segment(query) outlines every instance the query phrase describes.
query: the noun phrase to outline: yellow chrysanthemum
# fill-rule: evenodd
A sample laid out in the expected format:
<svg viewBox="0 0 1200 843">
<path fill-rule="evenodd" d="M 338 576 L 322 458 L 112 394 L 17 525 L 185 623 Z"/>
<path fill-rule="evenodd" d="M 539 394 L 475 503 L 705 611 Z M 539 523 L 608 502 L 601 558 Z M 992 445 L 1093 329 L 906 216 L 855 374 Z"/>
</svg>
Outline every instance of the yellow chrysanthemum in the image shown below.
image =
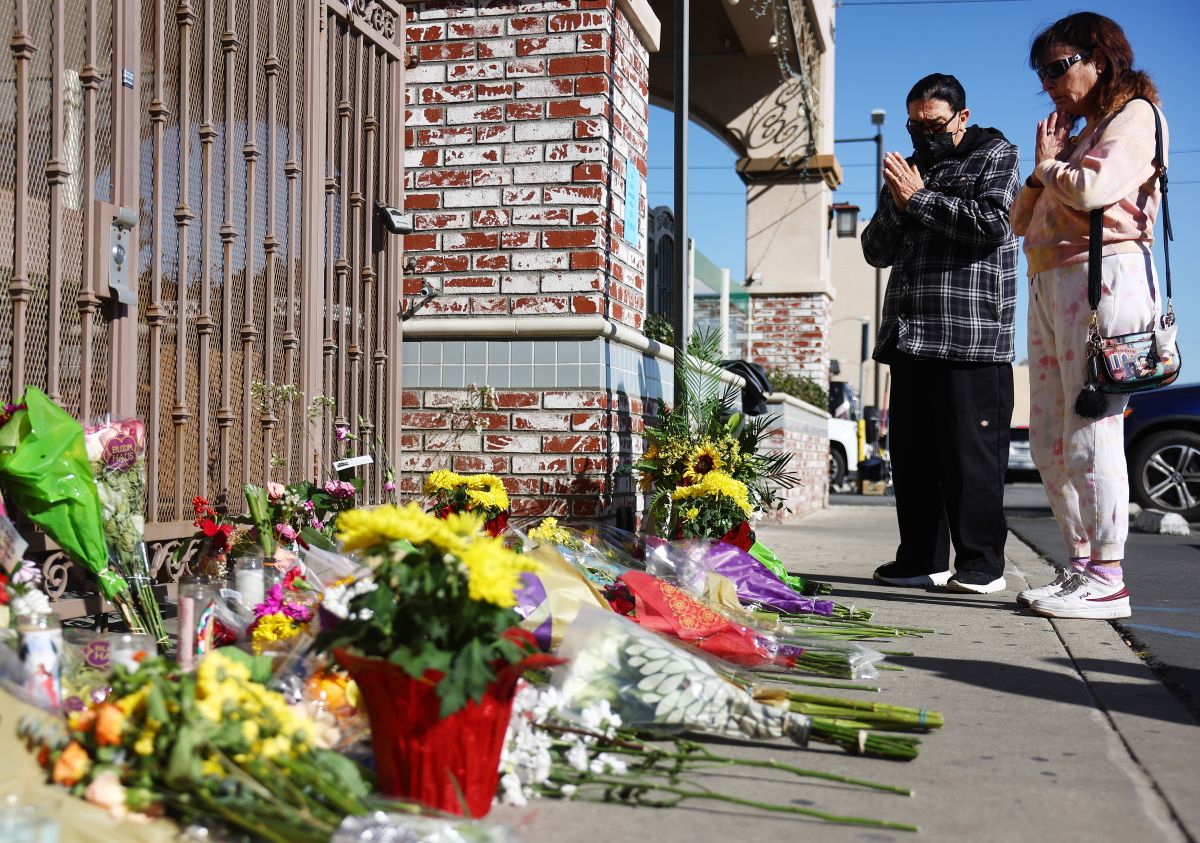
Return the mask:
<svg viewBox="0 0 1200 843">
<path fill-rule="evenodd" d="M 513 607 L 516 603 L 514 592 L 520 585 L 520 573 L 524 571 L 537 571 L 539 566 L 533 560 L 507 549 L 499 539 L 481 537 L 476 539 L 458 555 L 468 572 L 469 597 L 473 600 L 492 603 L 503 608 Z"/>
<path fill-rule="evenodd" d="M 482 519 L 473 513 L 458 513 L 442 519 L 426 513 L 415 502 L 404 506 L 387 505 L 369 509 L 353 509 L 340 514 L 337 523 L 337 537 L 342 543 L 343 550 L 349 552 L 387 545 L 394 541 L 403 540 L 415 544 L 431 543 L 445 552 L 455 552 L 465 545 L 468 537 L 477 533 L 482 527 Z"/>
<path fill-rule="evenodd" d="M 749 501 L 748 490 L 745 484 L 720 471 L 710 471 L 701 478 L 699 482 L 689 486 L 681 486 L 672 491 L 672 500 L 687 500 L 699 498 L 723 496 L 731 500 L 748 516 L 752 514 L 752 507 Z"/>
<path fill-rule="evenodd" d="M 652 443 L 646 450 L 642 457 L 652 460 L 657 458 L 660 454 L 660 450 L 658 446 Z"/>
<path fill-rule="evenodd" d="M 285 614 L 277 612 L 260 617 L 256 623 L 251 637 L 254 650 L 256 654 L 260 654 L 267 645 L 273 642 L 294 638 L 300 633 L 301 627 Z"/>
<path fill-rule="evenodd" d="M 450 491 L 465 484 L 465 478 L 454 472 L 446 470 L 439 470 L 431 473 L 426 480 L 423 491 L 427 495 L 433 495 L 440 491 Z"/>
<path fill-rule="evenodd" d="M 136 691 L 116 701 L 116 704 L 127 717 L 131 716 L 142 707 L 150 690 L 150 685 L 145 685 Z"/>
<path fill-rule="evenodd" d="M 684 512 L 684 517 L 689 520 L 695 519 L 699 516 L 700 512 L 699 507 L 691 507 Z"/>
<path fill-rule="evenodd" d="M 538 541 L 556 544 L 563 544 L 570 538 L 570 534 L 564 529 L 559 527 L 556 518 L 546 517 L 535 527 L 529 530 L 528 536 Z"/>
</svg>

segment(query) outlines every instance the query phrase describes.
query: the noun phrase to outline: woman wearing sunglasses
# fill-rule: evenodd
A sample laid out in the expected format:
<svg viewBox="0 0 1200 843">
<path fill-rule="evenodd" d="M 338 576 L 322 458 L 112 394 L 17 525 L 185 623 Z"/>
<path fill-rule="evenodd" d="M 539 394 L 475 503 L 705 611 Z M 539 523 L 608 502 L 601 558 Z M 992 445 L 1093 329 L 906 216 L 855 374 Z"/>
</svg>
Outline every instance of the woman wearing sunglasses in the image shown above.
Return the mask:
<svg viewBox="0 0 1200 843">
<path fill-rule="evenodd" d="M 1091 310 L 1088 300 L 1089 211 L 1104 207 L 1100 331 L 1105 337 L 1145 330 L 1156 317 L 1159 305 L 1156 279 L 1150 249 L 1160 201 L 1158 166 L 1155 156 L 1157 90 L 1147 74 L 1133 68 L 1133 50 L 1117 22 L 1095 13 L 1076 13 L 1058 21 L 1034 38 L 1029 60 L 1055 110 L 1036 127 L 1035 168 L 1016 197 L 1010 214 L 1014 232 L 1024 237 L 1030 277 L 1028 356 L 1031 368 L 1030 446 L 1068 549 L 1069 564 L 1051 584 L 1021 592 L 1016 599 L 1041 616 L 1075 618 L 1121 618 L 1131 614 L 1121 566 L 1128 529 L 1128 481 L 1123 442 L 1123 414 L 1128 398 L 1109 395 L 1103 416 L 1090 420 L 1075 414 L 1075 400 L 1085 382 L 1085 353 Z"/>
</svg>

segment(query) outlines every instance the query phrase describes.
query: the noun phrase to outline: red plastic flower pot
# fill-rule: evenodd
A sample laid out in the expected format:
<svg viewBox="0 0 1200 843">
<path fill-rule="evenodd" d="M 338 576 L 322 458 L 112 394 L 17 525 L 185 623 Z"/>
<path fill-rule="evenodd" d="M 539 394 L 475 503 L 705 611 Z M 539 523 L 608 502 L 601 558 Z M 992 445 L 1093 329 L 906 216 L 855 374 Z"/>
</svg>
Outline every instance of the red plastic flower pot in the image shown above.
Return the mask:
<svg viewBox="0 0 1200 843">
<path fill-rule="evenodd" d="M 384 794 L 414 801 L 445 812 L 479 818 L 489 812 L 499 781 L 499 761 L 514 699 L 517 680 L 525 669 L 542 667 L 560 661 L 544 655 L 535 655 L 518 664 L 502 667 L 479 703 L 472 700 L 448 717 L 441 717 L 437 685 L 443 674 L 431 670 L 421 679 L 413 678 L 397 666 L 381 659 L 359 657 L 343 649 L 334 649 L 335 660 L 350 672 L 359 688 L 368 713 L 380 789 Z"/>
</svg>

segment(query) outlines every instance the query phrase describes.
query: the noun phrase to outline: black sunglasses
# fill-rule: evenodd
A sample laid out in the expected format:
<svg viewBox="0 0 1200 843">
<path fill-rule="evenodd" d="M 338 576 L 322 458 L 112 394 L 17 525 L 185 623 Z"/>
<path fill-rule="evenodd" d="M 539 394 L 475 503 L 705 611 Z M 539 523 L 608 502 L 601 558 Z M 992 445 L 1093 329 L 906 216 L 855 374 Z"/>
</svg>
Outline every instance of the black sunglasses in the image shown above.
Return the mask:
<svg viewBox="0 0 1200 843">
<path fill-rule="evenodd" d="M 943 134 L 951 123 L 962 113 L 957 111 L 955 114 L 941 122 L 935 123 L 914 123 L 912 120 L 908 120 L 905 125 L 910 134 L 927 135 Z"/>
<path fill-rule="evenodd" d="M 1050 79 L 1057 79 L 1061 77 L 1074 65 L 1089 58 L 1090 56 L 1090 50 L 1075 54 L 1075 55 L 1052 62 L 1042 66 L 1035 71 L 1041 80 Z"/>
</svg>

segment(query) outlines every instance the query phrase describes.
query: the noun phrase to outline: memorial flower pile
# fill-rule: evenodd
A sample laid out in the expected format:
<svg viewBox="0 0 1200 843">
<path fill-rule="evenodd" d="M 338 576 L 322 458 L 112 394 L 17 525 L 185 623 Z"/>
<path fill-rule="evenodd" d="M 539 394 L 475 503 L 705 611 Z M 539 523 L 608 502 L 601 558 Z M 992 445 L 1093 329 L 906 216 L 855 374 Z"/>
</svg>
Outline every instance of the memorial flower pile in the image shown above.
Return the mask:
<svg viewBox="0 0 1200 843">
<path fill-rule="evenodd" d="M 735 538 L 748 548 L 753 542 L 748 523 L 760 512 L 783 507 L 779 491 L 798 484 L 798 478 L 788 470 L 789 455 L 762 449 L 777 420 L 771 416 L 748 417 L 734 408 L 740 399 L 738 390 L 721 382 L 719 337 L 713 334 L 693 336 L 688 353 L 697 363 L 687 376 L 686 403 L 673 408 L 660 401 L 658 423 L 645 429 L 647 449 L 633 465 L 642 491 L 652 495 L 648 513 L 658 534 L 667 537 Z"/>
</svg>

